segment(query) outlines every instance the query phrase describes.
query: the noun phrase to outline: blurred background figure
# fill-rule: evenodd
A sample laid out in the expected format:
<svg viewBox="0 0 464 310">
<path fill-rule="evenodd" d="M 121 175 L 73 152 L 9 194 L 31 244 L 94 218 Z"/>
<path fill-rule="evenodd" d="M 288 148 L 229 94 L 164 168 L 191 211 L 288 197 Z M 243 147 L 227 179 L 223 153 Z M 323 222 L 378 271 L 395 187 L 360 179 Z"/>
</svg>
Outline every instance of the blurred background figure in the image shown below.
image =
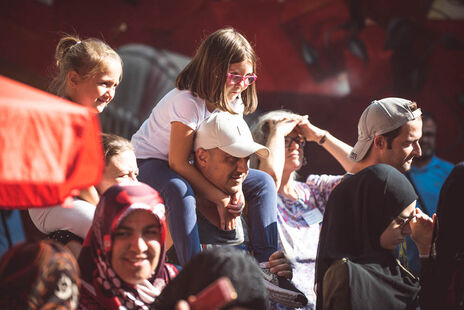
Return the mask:
<svg viewBox="0 0 464 310">
<path fill-rule="evenodd" d="M 436 156 L 436 146 L 437 126 L 436 121 L 432 114 L 423 111 L 422 118 L 422 136 L 419 142 L 422 152 L 422 156 L 418 157 L 414 157 L 410 171 L 406 175 L 413 185 L 418 196 L 417 207 L 427 214 L 431 217 L 437 210 L 437 206 L 441 187 L 453 168 L 454 165 Z M 414 275 L 418 276 L 420 268 L 418 252 L 414 242 L 408 236 L 399 248 L 399 255 L 402 262 Z"/>
<path fill-rule="evenodd" d="M 23 226 L 21 219 L 20 210 L 0 210 L 1 221 L 0 226 L 0 256 L 12 246 L 12 245 L 25 240 L 25 236 Z"/>
<path fill-rule="evenodd" d="M 423 292 L 424 299 L 421 303 L 421 309 L 426 310 L 438 309 L 451 310 L 462 309 L 464 302 L 464 243 L 461 237 L 464 233 L 462 222 L 464 215 L 464 211 L 462 199 L 462 192 L 464 188 L 464 161 L 455 166 L 443 185 L 440 194 L 432 248 L 436 249 L 436 253 L 432 253 L 432 260 L 429 264 L 427 272 L 422 274 L 424 279 Z"/>
<path fill-rule="evenodd" d="M 57 309 L 61 310 L 70 309 L 77 309 L 80 282 L 79 275 L 79 270 L 75 259 L 69 251 L 59 244 L 53 241 L 47 240 L 48 241 L 29 242 L 17 244 L 6 253 L 2 257 L 0 261 L 0 309 Z"/>
<path fill-rule="evenodd" d="M 423 111 L 422 118 L 423 123 L 422 130 L 422 136 L 419 142 L 422 152 L 422 156 L 414 158 L 412 166 L 409 172 L 409 177 L 415 188 L 419 196 L 418 206 L 425 212 L 430 215 L 436 212 L 440 190 L 447 177 L 453 168 L 454 165 L 436 156 L 436 147 L 437 125 L 434 117 L 429 113 Z"/>
</svg>

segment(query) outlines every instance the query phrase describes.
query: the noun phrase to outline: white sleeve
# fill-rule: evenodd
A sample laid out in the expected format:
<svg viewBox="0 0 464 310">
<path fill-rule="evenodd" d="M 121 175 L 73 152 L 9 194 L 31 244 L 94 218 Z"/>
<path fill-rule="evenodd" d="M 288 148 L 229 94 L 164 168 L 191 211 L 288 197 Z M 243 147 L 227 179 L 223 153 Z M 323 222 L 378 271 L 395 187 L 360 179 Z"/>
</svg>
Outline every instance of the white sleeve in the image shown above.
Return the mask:
<svg viewBox="0 0 464 310">
<path fill-rule="evenodd" d="M 92 223 L 95 210 L 95 206 L 85 201 L 75 199 L 72 204 L 74 208 L 65 208 L 61 206 L 42 208 L 37 208 L 29 209 L 29 214 L 33 222 L 38 230 L 45 234 L 49 234 L 58 230 L 67 230 L 84 239 Z"/>
<path fill-rule="evenodd" d="M 183 92 L 174 98 L 171 103 L 171 107 L 169 110 L 169 116 L 170 122 L 180 122 L 186 125 L 192 129 L 196 130 L 198 126 L 205 117 L 206 111 L 206 106 L 201 101 L 194 97 L 189 93 Z"/>
</svg>

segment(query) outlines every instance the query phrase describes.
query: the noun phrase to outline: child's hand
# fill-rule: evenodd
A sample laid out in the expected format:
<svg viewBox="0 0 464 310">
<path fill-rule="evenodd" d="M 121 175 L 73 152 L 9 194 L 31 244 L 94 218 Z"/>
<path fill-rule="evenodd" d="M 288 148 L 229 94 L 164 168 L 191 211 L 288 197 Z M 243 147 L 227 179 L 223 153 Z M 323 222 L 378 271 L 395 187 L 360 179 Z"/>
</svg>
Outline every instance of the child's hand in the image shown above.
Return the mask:
<svg viewBox="0 0 464 310">
<path fill-rule="evenodd" d="M 224 194 L 224 196 L 219 201 L 215 203 L 219 217 L 219 228 L 223 230 L 231 230 L 235 229 L 236 224 L 235 219 L 236 216 L 230 213 L 229 212 L 227 206 L 230 204 L 231 198 L 230 196 Z"/>
<path fill-rule="evenodd" d="M 240 190 L 231 196 L 231 198 L 230 202 L 227 207 L 228 212 L 236 217 L 241 215 L 243 210 L 245 206 L 245 199 L 242 191 Z"/>
<path fill-rule="evenodd" d="M 228 208 L 222 205 L 216 205 L 219 216 L 220 222 L 220 228 L 223 230 L 231 230 L 235 229 L 236 225 L 236 220 L 235 220 L 237 216 L 233 214 L 229 213 Z"/>
</svg>

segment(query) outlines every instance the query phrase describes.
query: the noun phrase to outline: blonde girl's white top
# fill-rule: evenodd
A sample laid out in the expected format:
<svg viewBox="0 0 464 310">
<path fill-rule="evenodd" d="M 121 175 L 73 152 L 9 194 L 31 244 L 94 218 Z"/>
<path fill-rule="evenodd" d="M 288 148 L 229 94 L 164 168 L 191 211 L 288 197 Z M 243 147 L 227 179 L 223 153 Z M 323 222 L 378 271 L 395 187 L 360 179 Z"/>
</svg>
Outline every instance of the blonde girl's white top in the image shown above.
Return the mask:
<svg viewBox="0 0 464 310">
<path fill-rule="evenodd" d="M 196 131 L 201 122 L 211 114 L 208 110 L 204 100 L 195 96 L 188 90 L 179 90 L 175 88 L 163 97 L 153 109 L 150 115 L 144 122 L 136 133 L 132 137 L 131 142 L 135 150 L 135 154 L 138 159 L 155 158 L 168 161 L 169 146 L 170 144 L 171 122 L 180 122 Z M 232 108 L 236 113 L 243 114 L 244 106 L 239 95 L 231 104 Z"/>
</svg>

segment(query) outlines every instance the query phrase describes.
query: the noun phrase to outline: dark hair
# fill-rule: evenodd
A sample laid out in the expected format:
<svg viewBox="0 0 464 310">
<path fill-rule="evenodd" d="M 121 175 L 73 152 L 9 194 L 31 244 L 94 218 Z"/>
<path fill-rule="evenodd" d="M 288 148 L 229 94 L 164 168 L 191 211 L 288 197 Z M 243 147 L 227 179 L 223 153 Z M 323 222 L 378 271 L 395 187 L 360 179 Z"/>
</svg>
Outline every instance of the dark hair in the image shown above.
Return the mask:
<svg viewBox="0 0 464 310">
<path fill-rule="evenodd" d="M 435 124 L 436 124 L 436 120 L 434 116 L 430 112 L 426 111 L 422 111 L 421 118 L 422 116 L 422 121 L 424 122 L 430 120 Z"/>
<path fill-rule="evenodd" d="M 264 310 L 268 309 L 268 295 L 265 286 L 262 272 L 254 259 L 247 252 L 231 247 L 225 246 L 207 250 L 195 255 L 183 269 L 181 273 L 172 280 L 157 299 L 155 308 L 161 310 L 168 309 L 172 309 L 178 300 L 182 299 L 186 300 L 189 296 L 197 294 L 220 277 L 225 276 L 230 279 L 238 295 L 237 299 L 221 309 L 225 310 L 234 307 L 245 307 L 256 310 Z"/>
<path fill-rule="evenodd" d="M 105 160 L 105 164 L 108 164 L 110 160 L 113 156 L 121 153 L 127 150 L 131 150 L 134 151 L 134 149 L 130 142 L 126 139 L 122 137 L 112 134 L 103 133 L 101 134 L 104 156 Z"/>
<path fill-rule="evenodd" d="M 399 136 L 402 126 L 399 127 L 389 132 L 382 134 L 381 135 L 385 137 L 387 144 L 387 148 L 390 149 L 392 148 L 392 143 L 394 139 L 398 136 Z M 411 111 L 414 111 L 418 109 L 417 103 L 412 101 L 408 103 L 408 106 Z"/>
<path fill-rule="evenodd" d="M 256 73 L 256 64 L 257 60 L 254 50 L 244 36 L 232 28 L 225 28 L 216 31 L 210 35 L 203 41 L 190 62 L 182 71 L 178 76 L 175 83 L 177 88 L 181 90 L 189 90 L 195 95 L 215 105 L 221 110 L 236 114 L 229 105 L 225 93 L 225 87 L 230 64 L 238 63 L 247 60 L 251 62 L 253 68 L 253 72 Z M 241 95 L 245 107 L 244 114 L 249 114 L 256 110 L 257 104 L 256 85 L 252 84 Z"/>
<path fill-rule="evenodd" d="M 88 78 L 96 74 L 101 69 L 108 57 L 112 58 L 120 62 L 122 67 L 122 60 L 118 54 L 108 45 L 99 39 L 91 38 L 81 40 L 76 36 L 72 36 L 68 35 L 61 38 L 56 47 L 55 58 L 58 74 L 53 80 L 50 86 L 50 91 L 63 98 L 65 95 L 67 76 L 69 72 L 74 71 L 79 74 L 83 79 Z"/>
</svg>

